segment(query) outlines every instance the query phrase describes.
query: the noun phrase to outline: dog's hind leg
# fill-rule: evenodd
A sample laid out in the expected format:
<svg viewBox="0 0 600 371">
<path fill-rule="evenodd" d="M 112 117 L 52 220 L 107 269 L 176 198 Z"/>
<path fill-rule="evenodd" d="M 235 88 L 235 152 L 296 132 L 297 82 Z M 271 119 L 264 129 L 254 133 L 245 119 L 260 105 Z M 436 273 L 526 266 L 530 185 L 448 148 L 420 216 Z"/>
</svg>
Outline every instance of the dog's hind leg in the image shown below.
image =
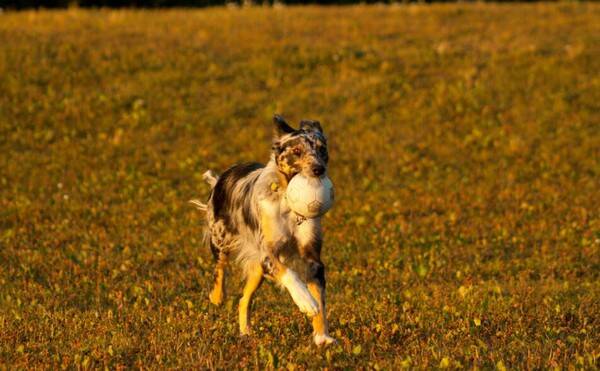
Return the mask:
<svg viewBox="0 0 600 371">
<path fill-rule="evenodd" d="M 225 281 L 226 269 L 228 262 L 228 256 L 226 252 L 221 251 L 211 242 L 210 246 L 216 261 L 214 276 L 214 282 L 212 290 L 210 293 L 209 298 L 211 302 L 216 305 L 220 305 L 223 301 L 225 297 Z"/>
<path fill-rule="evenodd" d="M 241 335 L 250 335 L 250 308 L 253 295 L 263 281 L 263 267 L 259 264 L 254 264 L 247 268 L 247 277 L 242 296 L 239 303 L 239 326 Z"/>
</svg>

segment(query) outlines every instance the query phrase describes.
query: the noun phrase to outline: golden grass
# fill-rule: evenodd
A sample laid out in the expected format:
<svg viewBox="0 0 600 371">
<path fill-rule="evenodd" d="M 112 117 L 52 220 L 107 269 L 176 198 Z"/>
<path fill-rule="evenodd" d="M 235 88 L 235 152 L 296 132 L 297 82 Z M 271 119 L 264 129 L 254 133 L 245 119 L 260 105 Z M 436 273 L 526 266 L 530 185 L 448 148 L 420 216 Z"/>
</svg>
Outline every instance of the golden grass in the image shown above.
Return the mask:
<svg viewBox="0 0 600 371">
<path fill-rule="evenodd" d="M 86 367 L 351 368 L 595 368 L 600 354 L 600 6 L 589 4 L 483 5 L 312 7 L 143 11 L 49 11 L 0 14 L 0 364 L 10 367 Z M 330 137 L 330 174 L 336 186 L 337 204 L 325 219 L 329 319 L 339 345 L 317 350 L 310 342 L 310 322 L 299 313 L 286 293 L 264 284 L 254 304 L 254 338 L 239 340 L 236 307 L 242 286 L 231 280 L 225 308 L 215 309 L 208 301 L 212 272 L 210 253 L 201 244 L 201 216 L 185 201 L 208 194 L 200 175 L 208 168 L 221 171 L 235 162 L 267 159 L 270 145 L 270 116 L 277 111 L 296 122 L 301 118 L 321 119 Z"/>
</svg>

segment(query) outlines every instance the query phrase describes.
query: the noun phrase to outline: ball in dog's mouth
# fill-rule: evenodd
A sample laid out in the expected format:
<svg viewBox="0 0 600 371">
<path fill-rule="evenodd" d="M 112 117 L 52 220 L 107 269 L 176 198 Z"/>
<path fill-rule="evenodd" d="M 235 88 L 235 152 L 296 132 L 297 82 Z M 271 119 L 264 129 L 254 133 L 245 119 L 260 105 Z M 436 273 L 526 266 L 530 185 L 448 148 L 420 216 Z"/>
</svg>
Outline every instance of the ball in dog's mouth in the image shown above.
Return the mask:
<svg viewBox="0 0 600 371">
<path fill-rule="evenodd" d="M 332 182 L 326 174 L 320 177 L 307 177 L 301 174 L 297 174 L 289 182 L 286 192 L 287 203 L 291 210 L 300 215 L 307 218 L 313 218 L 324 215 L 332 206 L 334 201 L 334 191 Z"/>
</svg>

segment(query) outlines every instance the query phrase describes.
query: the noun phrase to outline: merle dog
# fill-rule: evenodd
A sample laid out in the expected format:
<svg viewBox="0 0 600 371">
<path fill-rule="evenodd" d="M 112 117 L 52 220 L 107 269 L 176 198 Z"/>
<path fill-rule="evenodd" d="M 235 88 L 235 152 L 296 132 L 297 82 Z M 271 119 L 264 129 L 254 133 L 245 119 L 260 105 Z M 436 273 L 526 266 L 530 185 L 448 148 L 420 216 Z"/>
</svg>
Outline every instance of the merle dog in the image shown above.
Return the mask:
<svg viewBox="0 0 600 371">
<path fill-rule="evenodd" d="M 275 281 L 286 289 L 300 310 L 312 318 L 314 342 L 318 345 L 329 344 L 335 341 L 329 334 L 325 308 L 325 268 L 320 256 L 323 241 L 320 218 L 304 219 L 297 216 L 288 206 L 284 195 L 289 182 L 297 173 L 309 177 L 321 177 L 326 173 L 328 160 L 327 141 L 319 121 L 305 120 L 301 121 L 298 129 L 294 129 L 281 117 L 276 115 L 273 120 L 276 128 L 270 160 L 266 165 L 251 163 L 236 165 L 228 169 L 219 177 L 214 176 L 210 170 L 203 176 L 213 189 L 206 205 L 196 200 L 191 201 L 206 213 L 208 237 L 211 249 L 216 261 L 214 286 L 209 297 L 212 303 L 218 305 L 223 302 L 225 273 L 229 258 L 234 256 L 243 269 L 246 281 L 239 307 L 239 323 L 241 335 L 250 334 L 249 309 L 253 294 L 265 278 Z"/>
</svg>

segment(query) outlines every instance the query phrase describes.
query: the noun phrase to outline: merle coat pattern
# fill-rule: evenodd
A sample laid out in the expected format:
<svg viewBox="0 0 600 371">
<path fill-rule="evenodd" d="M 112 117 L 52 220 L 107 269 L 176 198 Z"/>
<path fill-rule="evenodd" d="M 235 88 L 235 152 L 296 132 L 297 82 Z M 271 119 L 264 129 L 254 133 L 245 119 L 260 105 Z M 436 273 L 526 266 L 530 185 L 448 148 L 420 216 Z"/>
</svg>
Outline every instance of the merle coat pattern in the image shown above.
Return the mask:
<svg viewBox="0 0 600 371">
<path fill-rule="evenodd" d="M 230 257 L 234 257 L 244 270 L 246 282 L 239 305 L 239 323 L 241 335 L 250 334 L 249 308 L 253 294 L 265 277 L 286 288 L 300 310 L 312 318 L 314 340 L 317 345 L 333 343 L 334 339 L 329 336 L 325 308 L 325 267 L 321 260 L 322 236 L 320 218 L 302 220 L 288 207 L 284 195 L 288 183 L 295 174 L 301 173 L 305 176 L 318 177 L 326 173 L 328 160 L 327 141 L 319 121 L 301 120 L 299 129 L 293 129 L 282 117 L 275 115 L 274 120 L 276 131 L 273 142 L 271 157 L 267 164 L 251 163 L 236 165 L 228 169 L 218 178 L 209 171 L 204 175 L 212 190 L 207 205 L 192 201 L 206 212 L 209 244 L 216 261 L 214 286 L 210 294 L 211 303 L 218 305 L 223 302 L 226 267 Z"/>
</svg>

